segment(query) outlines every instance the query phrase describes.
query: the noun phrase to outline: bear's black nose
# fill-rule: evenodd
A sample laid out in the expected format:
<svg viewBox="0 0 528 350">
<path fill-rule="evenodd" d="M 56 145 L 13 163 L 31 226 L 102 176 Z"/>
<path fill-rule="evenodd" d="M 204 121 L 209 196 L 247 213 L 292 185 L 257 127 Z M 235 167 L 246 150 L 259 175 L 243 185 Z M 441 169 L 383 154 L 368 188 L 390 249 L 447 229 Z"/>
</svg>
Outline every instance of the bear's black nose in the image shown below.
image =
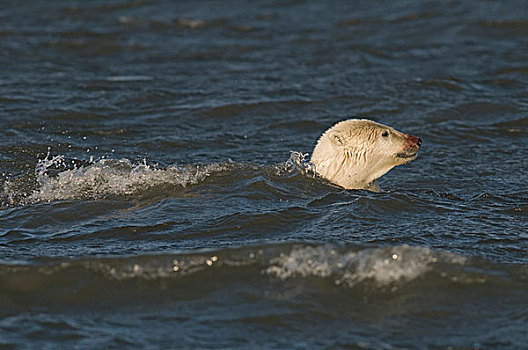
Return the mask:
<svg viewBox="0 0 528 350">
<path fill-rule="evenodd" d="M 417 143 L 418 147 L 420 147 L 422 143 L 422 141 L 419 137 Z"/>
</svg>

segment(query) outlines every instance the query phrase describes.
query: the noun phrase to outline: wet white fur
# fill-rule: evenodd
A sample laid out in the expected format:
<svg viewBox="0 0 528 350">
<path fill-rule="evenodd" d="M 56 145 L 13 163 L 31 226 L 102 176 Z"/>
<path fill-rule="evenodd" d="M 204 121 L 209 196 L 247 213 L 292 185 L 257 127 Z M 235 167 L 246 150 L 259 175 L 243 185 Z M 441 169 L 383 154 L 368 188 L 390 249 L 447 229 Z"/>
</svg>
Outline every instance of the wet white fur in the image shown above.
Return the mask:
<svg viewBox="0 0 528 350">
<path fill-rule="evenodd" d="M 397 155 L 405 150 L 406 135 L 390 127 L 366 119 L 351 119 L 338 123 L 326 131 L 319 139 L 312 153 L 311 161 L 315 167 L 315 171 L 321 176 L 329 181 L 346 189 L 365 189 L 373 191 L 380 191 L 376 180 L 394 167 L 408 162 L 416 157 L 416 155 L 402 158 Z M 388 131 L 388 137 L 381 136 L 384 131 Z"/>
</svg>

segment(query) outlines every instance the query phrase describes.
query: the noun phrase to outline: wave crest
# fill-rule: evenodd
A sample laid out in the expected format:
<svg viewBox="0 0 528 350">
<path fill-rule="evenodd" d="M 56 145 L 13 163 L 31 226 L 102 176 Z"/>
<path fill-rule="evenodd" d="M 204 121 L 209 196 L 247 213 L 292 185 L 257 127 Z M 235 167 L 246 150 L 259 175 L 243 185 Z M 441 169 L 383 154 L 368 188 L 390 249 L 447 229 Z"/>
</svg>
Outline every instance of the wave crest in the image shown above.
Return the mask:
<svg viewBox="0 0 528 350">
<path fill-rule="evenodd" d="M 33 173 L 23 175 L 13 179 L 5 181 L 3 185 L 2 201 L 5 206 L 23 205 L 41 202 L 49 202 L 59 200 L 82 199 L 99 199 L 114 196 L 122 196 L 138 194 L 161 187 L 164 191 L 173 188 L 179 189 L 200 183 L 210 175 L 227 170 L 232 167 L 232 163 L 217 163 L 202 165 L 188 165 L 181 167 L 173 165 L 163 168 L 157 168 L 146 163 L 134 163 L 127 159 L 102 159 L 95 161 L 84 162 L 77 160 L 68 160 L 62 155 L 50 157 L 49 153 L 46 158 L 39 161 Z"/>
<path fill-rule="evenodd" d="M 182 166 L 172 165 L 163 168 L 147 164 L 146 161 L 135 163 L 127 159 L 104 159 L 84 161 L 76 159 L 68 159 L 63 155 L 52 156 L 48 153 L 46 158 L 39 160 L 34 171 L 11 179 L 6 179 L 3 184 L 3 190 L 0 195 L 2 206 L 6 207 L 61 200 L 84 199 L 101 199 L 116 196 L 125 196 L 158 193 L 165 193 L 180 190 L 189 186 L 200 184 L 208 177 L 231 171 L 235 169 L 244 169 L 248 176 L 254 175 L 255 170 L 260 173 L 287 179 L 300 175 L 312 178 L 316 176 L 312 166 L 307 159 L 308 154 L 292 151 L 289 159 L 285 162 L 277 164 L 269 168 L 228 161 L 220 163 L 186 165 Z"/>
<path fill-rule="evenodd" d="M 456 264 L 462 264 L 466 259 L 446 252 L 436 253 L 425 247 L 413 247 L 406 245 L 392 247 L 364 249 L 365 250 L 340 252 L 332 246 L 310 246 L 296 247 L 287 254 L 282 254 L 271 261 L 271 265 L 266 270 L 267 274 L 283 280 L 294 277 L 314 277 L 331 278 L 338 285 L 345 284 L 351 288 L 361 282 L 372 281 L 380 285 L 387 285 L 400 281 L 410 281 L 422 276 L 433 268 L 434 264 L 441 260 Z"/>
<path fill-rule="evenodd" d="M 221 170 L 222 166 L 214 164 L 201 167 L 180 169 L 172 165 L 166 169 L 156 169 L 144 163 L 134 164 L 126 159 L 117 160 L 103 159 L 87 166 L 64 171 L 55 176 L 49 176 L 45 170 L 46 166 L 39 170 L 37 178 L 40 188 L 29 197 L 33 201 L 48 201 L 83 198 L 98 198 L 116 195 L 128 195 L 164 184 L 184 187 L 200 182 L 213 171 Z M 50 165 L 62 159 L 57 157 L 50 161 Z"/>
<path fill-rule="evenodd" d="M 208 286 L 213 282 L 219 288 L 226 288 L 230 284 L 249 283 L 259 288 L 268 281 L 275 285 L 290 279 L 311 280 L 321 279 L 343 289 L 348 289 L 371 296 L 382 295 L 404 289 L 417 280 L 408 291 L 419 293 L 430 291 L 451 293 L 453 284 L 478 293 L 484 287 L 499 293 L 504 290 L 517 291 L 526 291 L 527 272 L 526 265 L 506 265 L 425 247 L 403 245 L 367 248 L 354 246 L 316 245 L 301 243 L 284 242 L 246 247 L 211 250 L 185 251 L 162 255 L 152 254 L 133 256 L 94 257 L 67 259 L 60 258 L 41 261 L 0 261 L 0 291 L 11 298 L 19 299 L 22 294 L 22 302 L 41 303 L 46 296 L 53 300 L 62 293 L 69 293 L 72 299 L 80 301 L 98 300 L 112 290 L 115 298 L 135 297 L 135 288 L 140 285 L 143 290 L 152 289 L 158 291 L 160 286 L 166 286 L 190 293 L 194 293 L 196 286 Z M 321 283 L 317 281 L 309 287 L 316 292 Z M 84 292 L 78 294 L 81 285 Z"/>
<path fill-rule="evenodd" d="M 29 197 L 32 202 L 72 199 L 99 198 L 116 195 L 131 195 L 162 185 L 182 187 L 197 184 L 212 173 L 224 170 L 226 166 L 219 164 L 212 164 L 201 166 L 180 168 L 175 166 L 170 166 L 165 169 L 157 169 L 145 163 L 135 164 L 126 159 L 117 160 L 107 159 L 102 159 L 88 166 L 64 171 L 55 176 L 49 176 L 45 170 L 46 166 L 37 172 L 37 181 L 40 187 Z M 62 159 L 55 157 L 48 163 L 53 164 Z"/>
</svg>

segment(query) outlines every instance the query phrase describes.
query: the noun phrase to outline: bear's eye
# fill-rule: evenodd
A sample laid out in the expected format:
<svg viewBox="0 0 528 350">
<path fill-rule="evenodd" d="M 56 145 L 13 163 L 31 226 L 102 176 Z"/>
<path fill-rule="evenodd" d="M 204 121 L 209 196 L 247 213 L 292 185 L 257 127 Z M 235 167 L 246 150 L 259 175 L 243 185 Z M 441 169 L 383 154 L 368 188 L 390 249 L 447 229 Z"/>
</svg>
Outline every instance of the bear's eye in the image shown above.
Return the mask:
<svg viewBox="0 0 528 350">
<path fill-rule="evenodd" d="M 388 137 L 389 136 L 389 132 L 388 131 L 384 131 L 381 135 L 383 137 Z"/>
</svg>

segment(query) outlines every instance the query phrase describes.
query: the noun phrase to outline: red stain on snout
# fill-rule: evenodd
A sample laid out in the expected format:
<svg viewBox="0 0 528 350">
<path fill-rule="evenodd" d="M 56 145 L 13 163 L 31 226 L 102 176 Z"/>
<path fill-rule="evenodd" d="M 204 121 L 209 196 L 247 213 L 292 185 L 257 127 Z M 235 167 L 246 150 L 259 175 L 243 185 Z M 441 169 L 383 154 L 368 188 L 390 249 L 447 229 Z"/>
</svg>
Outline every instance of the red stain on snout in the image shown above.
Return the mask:
<svg viewBox="0 0 528 350">
<path fill-rule="evenodd" d="M 406 140 L 404 144 L 404 148 L 419 148 L 422 142 L 420 138 L 411 135 L 405 134 L 404 135 L 404 136 Z"/>
</svg>

